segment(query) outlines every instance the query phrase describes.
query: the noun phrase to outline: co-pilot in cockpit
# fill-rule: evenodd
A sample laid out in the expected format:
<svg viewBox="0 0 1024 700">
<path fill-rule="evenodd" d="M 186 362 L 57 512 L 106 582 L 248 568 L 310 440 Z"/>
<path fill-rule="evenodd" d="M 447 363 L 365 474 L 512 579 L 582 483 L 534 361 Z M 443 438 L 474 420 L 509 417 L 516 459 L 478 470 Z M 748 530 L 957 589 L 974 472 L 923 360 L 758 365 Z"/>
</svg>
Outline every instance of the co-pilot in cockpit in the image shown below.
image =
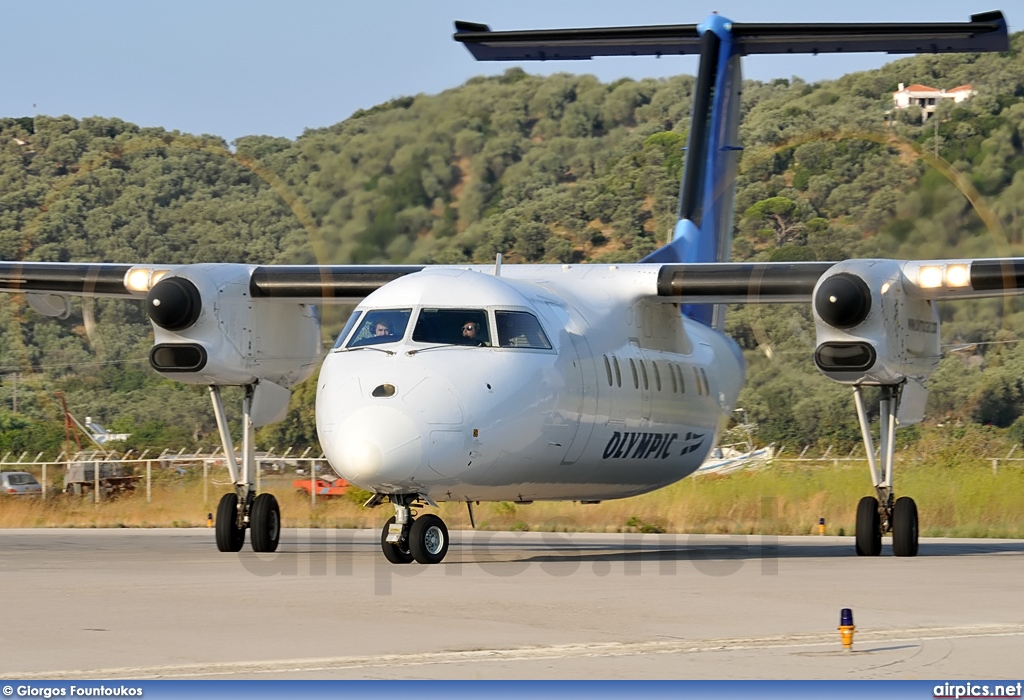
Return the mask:
<svg viewBox="0 0 1024 700">
<path fill-rule="evenodd" d="M 385 310 L 372 310 L 365 312 L 360 320 L 360 312 L 354 312 L 346 325 L 335 346 L 340 347 L 345 337 L 357 326 L 357 330 L 353 334 L 346 347 L 351 348 L 397 342 L 404 337 L 413 309 L 387 309 Z"/>
</svg>

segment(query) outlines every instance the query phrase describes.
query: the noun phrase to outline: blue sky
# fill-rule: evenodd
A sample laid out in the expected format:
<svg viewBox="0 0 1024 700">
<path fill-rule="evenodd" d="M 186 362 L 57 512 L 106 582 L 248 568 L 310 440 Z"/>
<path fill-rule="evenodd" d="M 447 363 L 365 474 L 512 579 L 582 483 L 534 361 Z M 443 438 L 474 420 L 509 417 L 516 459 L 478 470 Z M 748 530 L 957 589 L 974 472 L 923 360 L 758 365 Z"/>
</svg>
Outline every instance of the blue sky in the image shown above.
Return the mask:
<svg viewBox="0 0 1024 700">
<path fill-rule="evenodd" d="M 175 3 L 133 2 L 126 0 L 35 0 L 5 4 L 0 20 L 4 27 L 0 59 L 5 69 L 0 96 L 0 116 L 60 115 L 117 117 L 142 125 L 223 136 L 229 141 L 249 133 L 296 137 L 305 129 L 326 126 L 347 118 L 352 112 L 402 95 L 431 94 L 456 86 L 475 75 L 502 73 L 510 64 L 475 62 L 464 48 L 451 40 L 453 19 L 485 22 L 494 30 L 698 22 L 714 10 L 738 22 L 968 21 L 972 13 L 1003 8 L 1012 32 L 1023 22 L 1009 2 L 942 0 L 866 0 L 816 3 L 764 0 L 712 0 L 706 3 L 662 0 L 521 0 L 491 3 L 467 0 L 394 1 L 378 0 L 293 0 L 287 3 L 264 0 L 179 0 Z M 861 54 L 837 56 L 761 56 L 745 60 L 745 76 L 761 80 L 797 75 L 812 82 L 879 66 L 892 58 L 884 55 Z M 524 64 L 528 72 L 546 74 L 562 71 L 594 74 L 605 81 L 696 72 L 696 58 L 641 58 Z"/>
</svg>

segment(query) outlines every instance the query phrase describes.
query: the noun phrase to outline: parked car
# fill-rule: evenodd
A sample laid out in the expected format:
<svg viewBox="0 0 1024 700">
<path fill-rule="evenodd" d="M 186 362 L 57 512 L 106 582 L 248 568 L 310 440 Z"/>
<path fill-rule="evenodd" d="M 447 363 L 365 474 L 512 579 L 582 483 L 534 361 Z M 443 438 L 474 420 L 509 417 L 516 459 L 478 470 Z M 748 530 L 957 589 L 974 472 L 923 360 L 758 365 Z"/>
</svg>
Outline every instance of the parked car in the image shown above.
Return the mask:
<svg viewBox="0 0 1024 700">
<path fill-rule="evenodd" d="M 318 498 L 326 498 L 344 496 L 349 485 L 348 482 L 340 478 L 330 481 L 320 478 L 316 478 L 316 494 Z M 312 487 L 312 482 L 309 478 L 304 480 L 293 480 L 293 487 L 298 493 L 309 495 Z"/>
<path fill-rule="evenodd" d="M 71 463 L 65 472 L 64 483 L 64 489 L 65 493 L 78 496 L 88 494 L 96 487 L 96 469 L 99 464 L 99 487 L 103 496 L 107 497 L 117 494 L 134 490 L 136 478 L 132 467 L 126 467 L 118 462 L 96 461 L 88 461 Z"/>
<path fill-rule="evenodd" d="M 38 495 L 42 493 L 42 488 L 40 484 L 32 474 L 25 472 L 2 472 L 0 475 L 0 494 L 21 495 Z"/>
</svg>

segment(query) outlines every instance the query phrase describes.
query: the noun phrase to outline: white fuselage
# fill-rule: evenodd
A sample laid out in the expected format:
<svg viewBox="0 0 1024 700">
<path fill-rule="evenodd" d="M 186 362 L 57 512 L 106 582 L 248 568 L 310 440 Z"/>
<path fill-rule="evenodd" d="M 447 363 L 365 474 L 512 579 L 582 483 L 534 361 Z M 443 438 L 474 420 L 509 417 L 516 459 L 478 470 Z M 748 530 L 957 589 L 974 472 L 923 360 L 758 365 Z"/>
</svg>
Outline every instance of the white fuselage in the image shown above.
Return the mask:
<svg viewBox="0 0 1024 700">
<path fill-rule="evenodd" d="M 676 305 L 652 301 L 650 290 L 634 281 L 624 286 L 616 275 L 601 276 L 601 268 L 565 267 L 562 277 L 531 279 L 531 267 L 510 268 L 500 277 L 464 269 L 438 268 L 397 279 L 367 297 L 354 314 L 401 309 L 411 320 L 405 332 L 384 344 L 331 350 L 322 367 L 317 386 L 317 429 L 326 456 L 339 475 L 360 486 L 383 494 L 418 493 L 435 500 L 598 500 L 625 497 L 649 491 L 681 479 L 697 469 L 713 445 L 723 416 L 731 412 L 745 376 L 739 348 L 725 336 L 679 315 Z M 485 324 L 495 331 L 488 347 L 416 342 L 413 327 L 420 312 L 464 310 L 487 314 Z M 551 348 L 511 346 L 495 329 L 508 314 L 525 312 L 537 318 Z M 359 331 L 349 329 L 349 344 Z"/>
</svg>

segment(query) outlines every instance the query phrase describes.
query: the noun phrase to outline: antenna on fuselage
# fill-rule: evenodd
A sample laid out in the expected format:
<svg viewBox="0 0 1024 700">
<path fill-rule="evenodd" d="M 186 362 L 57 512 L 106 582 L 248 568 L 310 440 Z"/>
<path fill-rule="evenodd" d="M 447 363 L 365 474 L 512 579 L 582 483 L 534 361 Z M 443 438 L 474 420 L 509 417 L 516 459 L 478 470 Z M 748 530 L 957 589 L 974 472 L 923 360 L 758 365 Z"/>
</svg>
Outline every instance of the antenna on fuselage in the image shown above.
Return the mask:
<svg viewBox="0 0 1024 700">
<path fill-rule="evenodd" d="M 494 275 L 497 277 L 500 277 L 501 271 L 502 258 L 502 254 L 500 252 L 496 254 L 495 267 Z"/>
</svg>

